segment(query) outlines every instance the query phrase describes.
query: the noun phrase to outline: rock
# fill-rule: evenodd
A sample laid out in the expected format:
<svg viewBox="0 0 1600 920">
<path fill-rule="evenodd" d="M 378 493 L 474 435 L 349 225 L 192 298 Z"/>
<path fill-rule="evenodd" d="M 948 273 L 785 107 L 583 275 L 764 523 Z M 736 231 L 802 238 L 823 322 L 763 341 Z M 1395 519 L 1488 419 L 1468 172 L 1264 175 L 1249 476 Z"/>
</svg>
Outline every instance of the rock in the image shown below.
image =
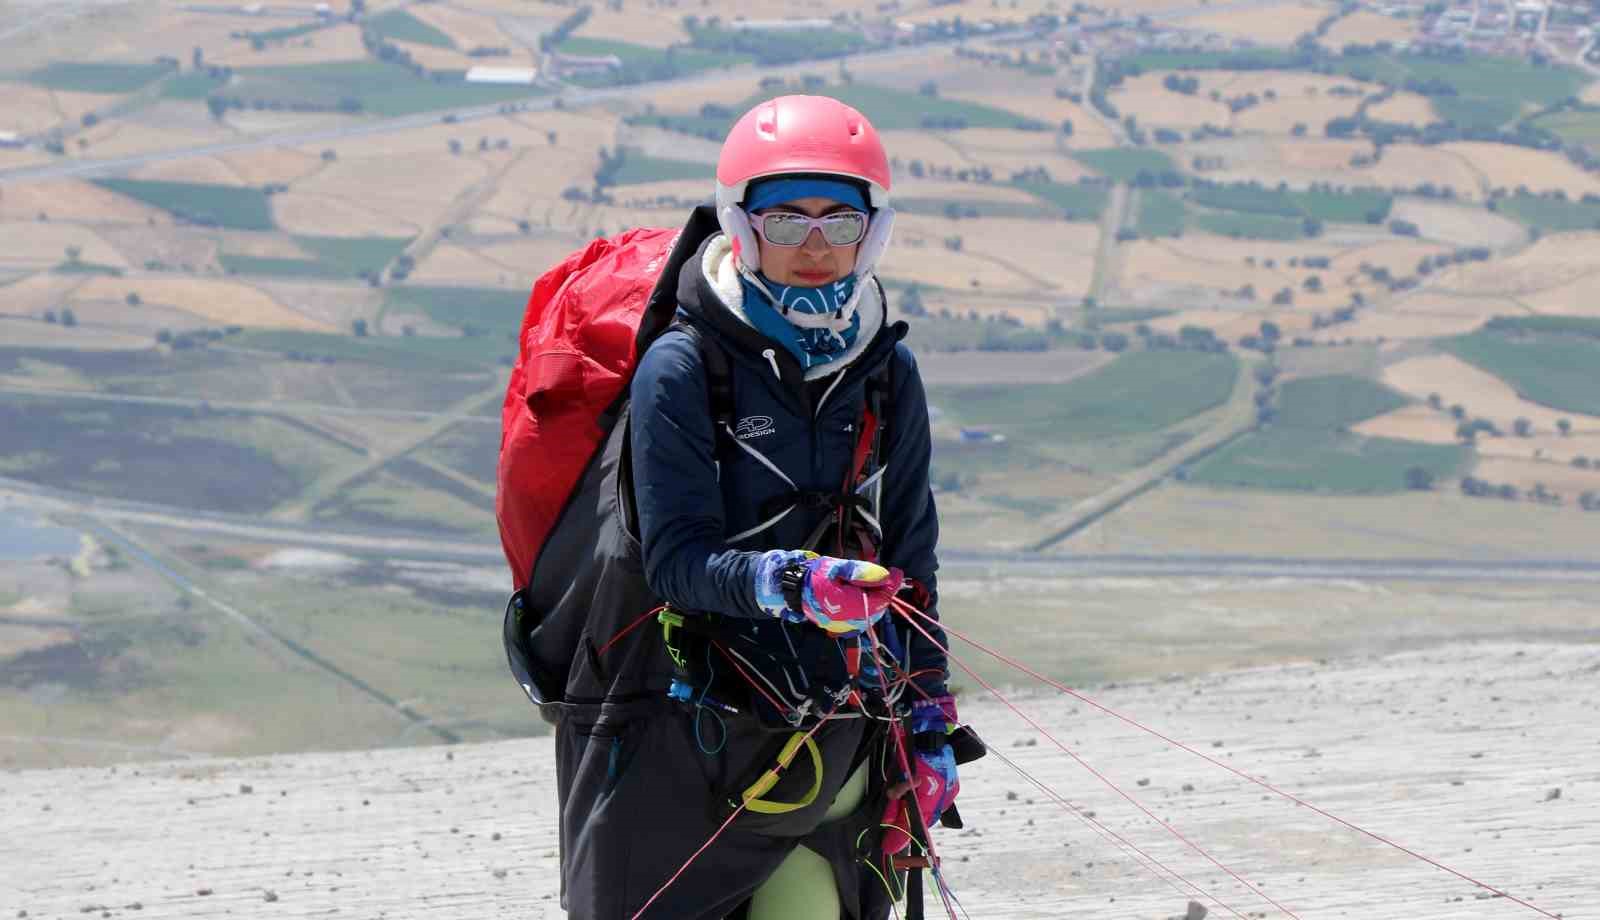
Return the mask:
<svg viewBox="0 0 1600 920">
<path fill-rule="evenodd" d="M 1184 920 L 1204 920 L 1208 913 L 1207 908 L 1197 902 L 1191 900 L 1188 902 L 1186 914 L 1184 916 Z"/>
<path fill-rule="evenodd" d="M 279 897 L 274 891 L 266 890 L 263 894 L 263 901 L 270 903 L 278 901 Z"/>
<path fill-rule="evenodd" d="M 1561 795 L 1561 789 L 1558 787 L 1550 789 L 1546 794 L 1544 801 L 1551 801 L 1560 799 Z"/>
</svg>

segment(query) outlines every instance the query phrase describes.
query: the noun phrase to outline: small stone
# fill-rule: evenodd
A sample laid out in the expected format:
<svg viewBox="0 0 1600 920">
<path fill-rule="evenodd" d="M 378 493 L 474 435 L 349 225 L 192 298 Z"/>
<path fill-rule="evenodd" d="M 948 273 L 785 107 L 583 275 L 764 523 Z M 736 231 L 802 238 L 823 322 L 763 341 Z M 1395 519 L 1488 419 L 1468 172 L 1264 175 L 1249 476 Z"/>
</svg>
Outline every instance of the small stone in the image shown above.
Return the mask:
<svg viewBox="0 0 1600 920">
<path fill-rule="evenodd" d="M 1208 913 L 1207 908 L 1201 904 L 1192 900 L 1188 902 L 1184 920 L 1204 920 Z"/>
<path fill-rule="evenodd" d="M 263 894 L 263 901 L 270 903 L 278 901 L 279 897 L 273 890 L 266 890 Z"/>
<path fill-rule="evenodd" d="M 495 878 L 500 879 L 506 878 L 507 870 L 503 869 L 494 869 L 492 873 Z"/>
<path fill-rule="evenodd" d="M 1142 778 L 1137 781 L 1137 785 L 1141 787 L 1146 787 L 1150 785 L 1150 779 L 1146 778 Z"/>
<path fill-rule="evenodd" d="M 499 832 L 494 832 L 491 836 L 491 841 L 500 841 L 502 838 L 502 834 Z"/>
<path fill-rule="evenodd" d="M 196 890 L 196 894 L 199 896 L 209 896 L 213 894 L 213 889 L 209 888 L 201 888 Z"/>
<path fill-rule="evenodd" d="M 1544 799 L 1546 802 L 1560 799 L 1561 795 L 1561 789 L 1558 787 L 1549 790 L 1546 794 Z"/>
<path fill-rule="evenodd" d="M 240 784 L 238 788 L 239 794 L 244 795 L 248 795 L 253 793 L 253 786 L 246 784 Z"/>
<path fill-rule="evenodd" d="M 1019 799 L 1019 794 L 1014 791 L 1007 791 L 1006 796 L 1006 801 L 1015 801 Z"/>
<path fill-rule="evenodd" d="M 1186 783 L 1181 786 L 1181 791 L 1186 792 L 1193 792 L 1195 787 L 1191 783 Z"/>
</svg>

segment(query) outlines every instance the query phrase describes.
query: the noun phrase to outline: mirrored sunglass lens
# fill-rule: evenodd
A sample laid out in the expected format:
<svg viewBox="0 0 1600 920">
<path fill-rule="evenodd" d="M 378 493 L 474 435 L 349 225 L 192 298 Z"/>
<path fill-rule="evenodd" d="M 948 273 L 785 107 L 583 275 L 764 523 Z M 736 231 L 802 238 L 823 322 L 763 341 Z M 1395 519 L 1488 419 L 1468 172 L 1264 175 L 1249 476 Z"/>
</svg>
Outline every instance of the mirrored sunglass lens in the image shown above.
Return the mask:
<svg viewBox="0 0 1600 920">
<path fill-rule="evenodd" d="M 824 218 L 822 228 L 824 237 L 830 244 L 843 246 L 857 242 L 863 236 L 865 221 L 864 214 L 839 214 Z"/>
<path fill-rule="evenodd" d="M 763 232 L 768 241 L 777 245 L 792 246 L 803 243 L 809 231 L 809 222 L 801 216 L 789 214 L 768 214 L 763 217 Z"/>
</svg>

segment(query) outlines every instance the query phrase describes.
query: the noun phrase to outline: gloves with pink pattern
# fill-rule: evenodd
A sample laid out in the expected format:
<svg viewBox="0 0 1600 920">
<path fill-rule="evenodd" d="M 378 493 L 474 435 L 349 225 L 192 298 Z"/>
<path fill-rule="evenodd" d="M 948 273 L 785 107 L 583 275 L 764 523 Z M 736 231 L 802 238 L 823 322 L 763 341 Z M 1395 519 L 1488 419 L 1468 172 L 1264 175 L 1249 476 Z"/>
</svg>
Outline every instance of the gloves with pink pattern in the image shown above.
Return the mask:
<svg viewBox="0 0 1600 920">
<path fill-rule="evenodd" d="M 953 747 L 942 739 L 958 724 L 954 699 L 948 695 L 914 703 L 910 717 L 913 743 L 911 788 L 907 791 L 915 794 L 918 811 L 925 825 L 931 828 L 953 803 L 960 789 Z M 883 853 L 892 855 L 905 850 L 912 842 L 909 810 L 904 795 L 890 800 L 881 821 L 886 827 L 882 844 Z"/>
<path fill-rule="evenodd" d="M 756 562 L 754 579 L 757 605 L 768 614 L 793 622 L 809 622 L 835 636 L 853 635 L 864 631 L 879 620 L 903 583 L 904 577 L 900 570 L 863 561 L 821 556 L 809 552 L 774 550 L 763 554 Z"/>
</svg>

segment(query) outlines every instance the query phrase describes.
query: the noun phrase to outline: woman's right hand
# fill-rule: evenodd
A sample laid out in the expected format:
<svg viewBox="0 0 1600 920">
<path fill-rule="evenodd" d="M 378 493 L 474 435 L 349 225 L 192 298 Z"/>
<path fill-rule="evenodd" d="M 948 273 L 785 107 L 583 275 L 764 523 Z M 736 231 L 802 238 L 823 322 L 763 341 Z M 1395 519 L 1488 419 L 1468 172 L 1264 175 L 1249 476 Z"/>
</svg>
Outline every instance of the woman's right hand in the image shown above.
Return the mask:
<svg viewBox="0 0 1600 920">
<path fill-rule="evenodd" d="M 793 622 L 809 622 L 835 636 L 855 635 L 866 630 L 880 619 L 904 581 L 904 574 L 898 569 L 869 562 L 822 556 L 810 552 L 774 550 L 763 554 L 756 564 L 755 591 L 758 606 L 769 615 Z"/>
</svg>

